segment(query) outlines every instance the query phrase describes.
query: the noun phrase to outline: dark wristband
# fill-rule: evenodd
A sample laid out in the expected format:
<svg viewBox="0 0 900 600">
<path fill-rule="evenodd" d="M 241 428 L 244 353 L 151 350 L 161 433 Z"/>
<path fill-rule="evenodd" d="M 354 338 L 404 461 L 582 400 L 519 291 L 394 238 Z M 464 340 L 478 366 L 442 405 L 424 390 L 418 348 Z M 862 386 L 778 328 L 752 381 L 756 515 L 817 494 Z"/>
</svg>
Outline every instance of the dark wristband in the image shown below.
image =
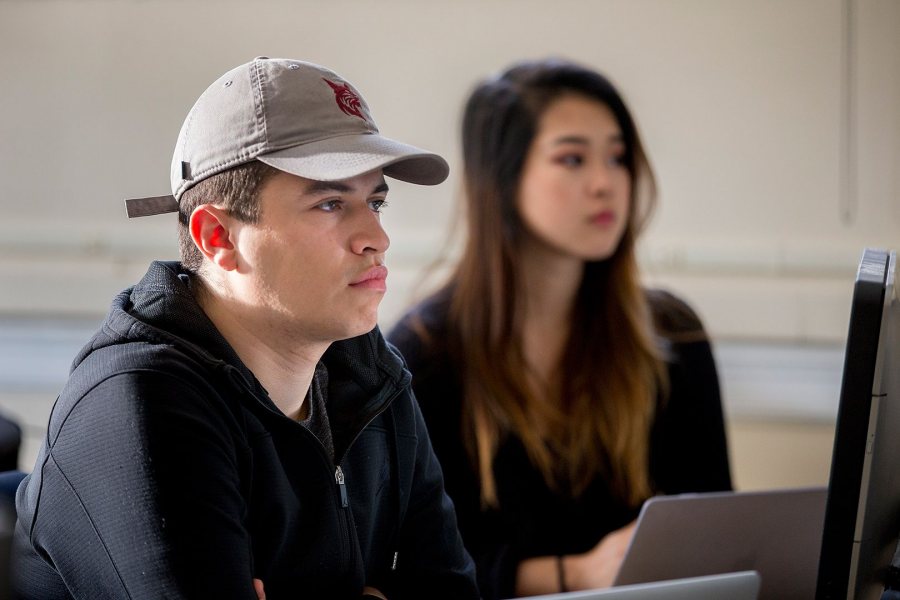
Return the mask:
<svg viewBox="0 0 900 600">
<path fill-rule="evenodd" d="M 557 571 L 559 586 L 559 591 L 564 593 L 569 591 L 566 584 L 566 579 L 565 568 L 563 560 L 564 556 L 559 554 L 556 558 Z"/>
</svg>

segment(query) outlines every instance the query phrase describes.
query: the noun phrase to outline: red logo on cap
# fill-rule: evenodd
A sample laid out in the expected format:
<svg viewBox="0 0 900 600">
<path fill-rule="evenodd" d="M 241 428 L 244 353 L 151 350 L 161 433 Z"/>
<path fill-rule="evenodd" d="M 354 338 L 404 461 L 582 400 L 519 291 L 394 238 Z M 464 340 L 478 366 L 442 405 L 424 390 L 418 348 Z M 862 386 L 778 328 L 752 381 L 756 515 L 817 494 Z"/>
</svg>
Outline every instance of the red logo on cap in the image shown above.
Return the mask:
<svg viewBox="0 0 900 600">
<path fill-rule="evenodd" d="M 324 81 L 331 87 L 335 94 L 336 102 L 341 111 L 348 115 L 356 116 L 366 121 L 366 117 L 362 114 L 361 109 L 362 104 L 360 98 L 355 92 L 351 90 L 347 84 L 340 85 L 323 78 Z"/>
</svg>

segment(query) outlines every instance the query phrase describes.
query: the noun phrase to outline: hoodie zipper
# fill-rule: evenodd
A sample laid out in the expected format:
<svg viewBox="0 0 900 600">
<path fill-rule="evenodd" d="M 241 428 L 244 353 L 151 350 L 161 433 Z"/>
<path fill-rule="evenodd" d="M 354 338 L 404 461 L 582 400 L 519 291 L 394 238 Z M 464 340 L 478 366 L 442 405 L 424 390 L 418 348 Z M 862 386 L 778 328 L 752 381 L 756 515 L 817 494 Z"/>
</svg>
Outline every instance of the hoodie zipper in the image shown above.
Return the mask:
<svg viewBox="0 0 900 600">
<path fill-rule="evenodd" d="M 335 471 L 335 479 L 339 489 L 342 509 L 349 507 L 349 500 L 346 488 L 344 474 L 339 464 L 337 465 Z"/>
<path fill-rule="evenodd" d="M 380 415 L 387 410 L 387 407 L 391 405 L 396 398 L 402 393 L 402 389 L 398 389 L 386 400 L 378 410 L 374 412 L 371 416 L 365 423 L 356 433 L 344 450 L 341 460 L 337 462 L 334 475 L 336 484 L 339 492 L 342 508 L 349 508 L 349 496 L 346 487 L 346 482 L 344 473 L 340 465 L 343 459 L 352 447 L 363 431 Z"/>
<path fill-rule="evenodd" d="M 338 461 L 335 466 L 334 477 L 340 500 L 342 518 L 339 519 L 342 537 L 342 544 L 348 564 L 355 564 L 355 557 L 352 552 L 354 545 L 351 536 L 351 532 L 354 528 L 346 484 L 345 475 Z M 346 447 L 341 459 L 345 456 L 363 431 L 400 395 L 402 390 L 398 390 L 376 411 L 356 433 Z"/>
<path fill-rule="evenodd" d="M 366 421 L 356 432 L 344 450 L 340 461 L 336 461 L 334 475 L 344 519 L 340 519 L 342 543 L 347 561 L 346 565 L 356 563 L 351 551 L 353 544 L 350 533 L 353 528 L 352 513 L 349 509 L 350 505 L 345 476 L 340 464 L 361 434 L 378 416 L 385 412 L 390 405 L 401 395 L 403 390 L 402 386 L 399 386 Z M 233 372 L 249 394 L 256 399 L 256 395 L 246 378 L 234 367 L 226 363 L 225 369 Z M 308 430 L 301 426 L 306 433 L 314 438 L 324 454 L 324 448 L 319 440 Z M 397 558 L 395 554 L 393 567 L 395 570 Z"/>
</svg>

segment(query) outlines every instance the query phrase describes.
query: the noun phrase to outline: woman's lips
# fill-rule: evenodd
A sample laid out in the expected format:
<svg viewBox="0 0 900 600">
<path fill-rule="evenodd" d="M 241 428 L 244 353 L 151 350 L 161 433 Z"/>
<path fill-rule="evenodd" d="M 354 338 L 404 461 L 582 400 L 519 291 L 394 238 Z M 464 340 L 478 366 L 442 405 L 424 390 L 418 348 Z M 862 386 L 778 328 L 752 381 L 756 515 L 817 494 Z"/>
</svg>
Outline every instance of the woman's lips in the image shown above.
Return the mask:
<svg viewBox="0 0 900 600">
<path fill-rule="evenodd" d="M 613 224 L 616 220 L 616 214 L 612 211 L 603 211 L 591 217 L 590 221 L 594 224 L 604 226 Z"/>
</svg>

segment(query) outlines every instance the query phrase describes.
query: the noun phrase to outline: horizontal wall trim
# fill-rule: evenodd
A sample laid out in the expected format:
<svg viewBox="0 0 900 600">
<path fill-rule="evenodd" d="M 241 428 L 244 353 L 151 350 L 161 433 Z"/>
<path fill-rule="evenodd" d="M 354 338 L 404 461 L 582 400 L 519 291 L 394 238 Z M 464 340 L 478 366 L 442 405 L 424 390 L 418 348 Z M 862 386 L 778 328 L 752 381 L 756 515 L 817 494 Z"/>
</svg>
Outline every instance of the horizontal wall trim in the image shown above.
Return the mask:
<svg viewBox="0 0 900 600">
<path fill-rule="evenodd" d="M 856 251 L 841 252 L 841 256 L 855 256 L 828 269 L 815 267 L 815 259 L 800 259 L 816 255 L 811 251 L 782 253 L 778 263 L 775 254 L 751 266 L 752 249 L 726 251 L 713 245 L 697 246 L 690 251 L 668 252 L 663 245 L 648 245 L 642 255 L 652 258 L 643 267 L 648 285 L 669 289 L 686 298 L 699 313 L 712 333 L 721 338 L 764 339 L 810 342 L 841 342 L 845 336 L 856 261 Z M 157 253 L 141 242 L 131 246 L 123 239 L 121 245 L 70 247 L 65 253 L 60 246 L 57 252 L 3 252 L 3 243 L 0 248 L 0 316 L 96 316 L 104 314 L 113 295 L 139 280 L 153 258 L 176 259 L 177 249 L 160 245 Z M 426 232 L 411 238 L 395 239 L 387 262 L 390 268 L 389 291 L 381 307 L 382 322 L 390 326 L 421 291 L 416 285 L 433 258 L 434 246 L 428 244 Z"/>
<path fill-rule="evenodd" d="M 837 411 L 843 355 L 842 345 L 768 343 L 728 340 L 717 340 L 714 347 L 727 413 L 730 418 L 793 419 L 828 422 L 833 421 Z M 0 406 L 4 394 L 24 394 L 43 393 L 50 402 L 66 381 L 72 359 L 93 333 L 100 319 L 0 319 Z"/>
<path fill-rule="evenodd" d="M 867 246 L 884 246 L 896 244 L 896 240 L 858 239 L 832 240 L 806 239 L 788 241 L 775 239 L 737 238 L 714 240 L 654 236 L 643 239 L 639 249 L 639 261 L 648 271 L 746 275 L 792 276 L 800 274 L 816 277 L 841 277 L 854 273 L 863 250 Z M 39 223 L 23 222 L 0 225 L 0 255 L 8 262 L 81 258 L 117 264 L 127 260 L 177 256 L 177 243 L 174 224 L 166 223 L 126 227 L 110 224 L 92 226 L 76 225 L 69 227 Z M 424 227 L 414 230 L 407 228 L 392 232 L 393 242 L 389 253 L 392 263 L 425 265 L 441 252 L 445 238 L 443 229 Z"/>
</svg>

